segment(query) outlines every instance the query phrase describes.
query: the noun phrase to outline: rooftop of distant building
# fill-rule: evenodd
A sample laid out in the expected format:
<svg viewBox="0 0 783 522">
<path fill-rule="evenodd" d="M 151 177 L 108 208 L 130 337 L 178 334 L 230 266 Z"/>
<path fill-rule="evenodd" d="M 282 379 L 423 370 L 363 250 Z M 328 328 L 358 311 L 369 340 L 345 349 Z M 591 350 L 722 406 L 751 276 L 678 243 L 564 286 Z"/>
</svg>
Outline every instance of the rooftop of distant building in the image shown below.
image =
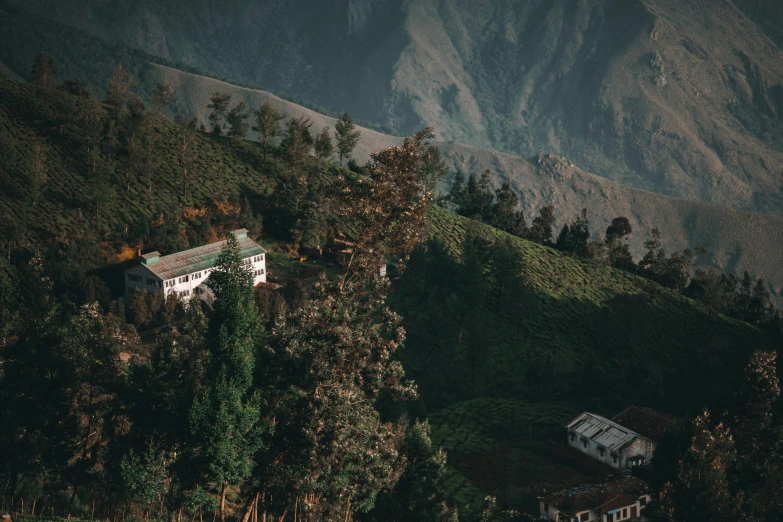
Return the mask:
<svg viewBox="0 0 783 522">
<path fill-rule="evenodd" d="M 228 241 L 223 240 L 173 254 L 162 256 L 157 252 L 148 253 L 141 256 L 141 261 L 143 265 L 161 279 L 167 280 L 214 267 L 220 253 Z M 240 255 L 243 259 L 266 253 L 268 251 L 246 236 L 248 232 L 245 228 L 231 232 L 239 243 Z"/>
</svg>

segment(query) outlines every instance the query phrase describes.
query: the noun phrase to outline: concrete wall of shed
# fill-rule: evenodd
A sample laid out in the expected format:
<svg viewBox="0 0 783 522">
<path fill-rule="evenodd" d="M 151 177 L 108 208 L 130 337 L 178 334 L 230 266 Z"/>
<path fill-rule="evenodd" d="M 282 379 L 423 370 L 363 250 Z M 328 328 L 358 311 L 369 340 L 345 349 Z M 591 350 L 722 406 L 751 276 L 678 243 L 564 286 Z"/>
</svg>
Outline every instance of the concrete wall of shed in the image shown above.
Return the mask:
<svg viewBox="0 0 783 522">
<path fill-rule="evenodd" d="M 622 465 L 621 469 L 631 469 L 630 459 L 637 456 L 643 456 L 646 464 L 652 460 L 655 447 L 655 443 L 649 439 L 639 436 L 633 442 L 622 449 L 620 454 L 621 456 Z"/>
</svg>

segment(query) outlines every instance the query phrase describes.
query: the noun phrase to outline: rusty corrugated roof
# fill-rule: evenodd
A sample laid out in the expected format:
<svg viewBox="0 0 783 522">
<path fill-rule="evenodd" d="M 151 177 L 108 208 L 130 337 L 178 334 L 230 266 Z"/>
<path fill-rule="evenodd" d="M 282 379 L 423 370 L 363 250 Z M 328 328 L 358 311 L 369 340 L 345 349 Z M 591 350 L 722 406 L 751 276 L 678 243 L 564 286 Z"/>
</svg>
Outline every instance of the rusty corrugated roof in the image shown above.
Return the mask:
<svg viewBox="0 0 783 522">
<path fill-rule="evenodd" d="M 610 476 L 605 483 L 581 485 L 539 498 L 540 500 L 565 513 L 570 513 L 574 514 L 588 510 L 593 510 L 605 513 L 634 505 L 639 497 L 648 494 L 649 488 L 645 481 L 634 477 L 614 477 Z"/>
<path fill-rule="evenodd" d="M 660 439 L 668 429 L 678 424 L 679 420 L 674 416 L 656 411 L 646 407 L 630 406 L 624 410 L 613 418 L 613 421 L 650 439 L 656 441 Z"/>
<path fill-rule="evenodd" d="M 163 280 L 167 280 L 214 267 L 219 254 L 227 242 L 224 240 L 173 254 L 160 257 L 159 261 L 144 266 Z M 239 239 L 240 255 L 243 259 L 267 253 L 267 251 L 250 238 Z"/>
<path fill-rule="evenodd" d="M 627 444 L 631 442 L 641 435 L 601 416 L 586 412 L 575 419 L 568 425 L 568 429 L 593 441 L 613 451 L 618 451 Z"/>
</svg>

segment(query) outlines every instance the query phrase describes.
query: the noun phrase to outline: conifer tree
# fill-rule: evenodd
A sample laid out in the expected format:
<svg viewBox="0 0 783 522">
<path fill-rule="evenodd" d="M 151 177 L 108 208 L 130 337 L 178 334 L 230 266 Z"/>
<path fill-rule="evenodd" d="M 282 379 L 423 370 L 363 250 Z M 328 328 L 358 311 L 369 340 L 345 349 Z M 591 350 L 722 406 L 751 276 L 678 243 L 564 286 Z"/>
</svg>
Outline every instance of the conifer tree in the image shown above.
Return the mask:
<svg viewBox="0 0 783 522">
<path fill-rule="evenodd" d="M 644 243 L 644 247 L 646 252 L 642 259 L 638 265 L 640 271 L 646 278 L 655 279 L 663 274 L 665 270 L 666 251 L 662 248 L 660 240 L 661 234 L 658 228 L 651 229 L 651 238 Z"/>
<path fill-rule="evenodd" d="M 636 268 L 634 261 L 627 242 L 627 238 L 632 232 L 632 227 L 628 218 L 621 216 L 614 219 L 608 228 L 607 228 L 604 241 L 606 245 L 608 253 L 609 263 L 616 268 L 632 271 Z"/>
<path fill-rule="evenodd" d="M 489 220 L 491 216 L 492 207 L 494 196 L 491 190 L 490 172 L 487 168 L 478 179 L 472 173 L 468 179 L 461 198 L 461 205 L 457 208 L 456 212 L 464 216 L 484 222 Z"/>
<path fill-rule="evenodd" d="M 287 122 L 285 126 L 283 138 L 281 146 L 286 153 L 293 167 L 301 166 L 313 145 L 313 138 L 310 132 L 310 128 L 313 123 L 306 117 L 303 116 L 298 118 L 290 118 Z"/>
<path fill-rule="evenodd" d="M 243 139 L 247 136 L 249 129 L 249 125 L 247 121 L 251 115 L 247 109 L 245 102 L 242 100 L 233 108 L 229 111 L 226 117 L 226 121 L 229 128 L 228 133 L 229 136 L 237 139 Z"/>
<path fill-rule="evenodd" d="M 356 127 L 349 113 L 345 112 L 341 118 L 336 121 L 335 126 L 335 132 L 336 146 L 339 158 L 340 166 L 342 166 L 344 158 L 350 158 L 360 138 L 361 132 L 354 127 Z"/>
<path fill-rule="evenodd" d="M 211 126 L 211 130 L 214 134 L 218 135 L 222 134 L 223 130 L 221 124 L 222 121 L 231 99 L 231 94 L 217 91 L 213 91 L 210 97 L 210 102 L 206 107 L 211 110 L 208 118 Z"/>
<path fill-rule="evenodd" d="M 735 491 L 743 491 L 743 512 L 755 514 L 758 520 L 778 520 L 783 513 L 783 496 L 780 492 L 783 485 L 783 433 L 776 423 L 776 409 L 780 394 L 780 383 L 777 373 L 777 352 L 757 350 L 750 357 L 738 395 L 738 406 L 734 415 L 729 418 L 736 441 L 736 447 L 739 455 L 731 476 Z"/>
<path fill-rule="evenodd" d="M 53 58 L 46 59 L 43 53 L 39 52 L 34 59 L 30 74 L 30 82 L 39 87 L 46 89 L 54 89 L 56 85 L 56 72 Z"/>
<path fill-rule="evenodd" d="M 422 164 L 422 178 L 424 182 L 424 191 L 429 192 L 434 191 L 439 183 L 444 179 L 448 173 L 448 167 L 442 156 L 440 149 L 434 145 L 430 145 L 427 149 Z"/>
<path fill-rule="evenodd" d="M 731 305 L 736 287 L 736 280 L 733 275 L 728 276 L 711 267 L 706 270 L 696 270 L 687 291 L 688 296 L 702 303 L 710 313 L 720 313 L 727 314 L 731 312 Z"/>
<path fill-rule="evenodd" d="M 114 117 L 114 124 L 116 128 L 119 128 L 121 116 L 127 100 L 130 90 L 134 86 L 135 81 L 129 72 L 124 68 L 122 64 L 119 64 L 108 82 L 108 92 L 106 102 L 109 106 Z"/>
<path fill-rule="evenodd" d="M 448 506 L 445 488 L 446 474 L 446 455 L 444 451 L 435 447 L 431 439 L 431 431 L 429 423 L 416 421 L 407 431 L 403 447 L 407 462 L 405 469 L 394 489 L 379 496 L 376 506 L 370 513 L 370 519 L 374 522 L 458 522 L 459 517 L 456 510 Z"/>
<path fill-rule="evenodd" d="M 571 253 L 573 255 L 584 256 L 587 252 L 587 243 L 590 235 L 589 228 L 589 222 L 587 216 L 587 209 L 583 209 L 581 213 L 573 223 L 564 225 L 555 243 L 555 248 L 562 251 Z"/>
<path fill-rule="evenodd" d="M 165 83 L 157 82 L 153 90 L 152 95 L 151 112 L 156 119 L 164 119 L 164 110 L 165 110 L 176 102 L 176 95 L 171 83 L 169 82 Z"/>
<path fill-rule="evenodd" d="M 518 195 L 513 190 L 508 182 L 504 182 L 495 192 L 496 203 L 491 207 L 488 223 L 494 227 L 519 237 L 525 237 L 526 233 L 526 226 L 523 213 L 518 209 L 519 199 Z"/>
<path fill-rule="evenodd" d="M 255 120 L 255 124 L 251 129 L 258 133 L 260 143 L 261 141 L 263 152 L 263 161 L 266 162 L 266 156 L 268 147 L 273 139 L 279 135 L 280 131 L 279 123 L 283 118 L 275 107 L 274 107 L 268 99 L 265 103 L 254 112 Z"/>
<path fill-rule="evenodd" d="M 554 223 L 554 208 L 551 206 L 544 206 L 539 210 L 539 214 L 533 221 L 529 233 L 529 240 L 545 245 L 552 245 L 552 240 L 553 234 L 552 227 Z"/>
<path fill-rule="evenodd" d="M 315 137 L 314 148 L 317 158 L 322 161 L 330 160 L 334 151 L 334 147 L 330 133 L 330 128 L 327 126 L 322 129 L 324 130 Z"/>
<path fill-rule="evenodd" d="M 679 463 L 675 479 L 665 484 L 660 494 L 659 517 L 668 522 L 676 522 L 696 520 L 708 520 L 718 522 L 731 522 L 741 519 L 739 507 L 730 488 L 729 473 L 737 459 L 737 454 L 732 436 L 728 428 L 722 423 L 713 424 L 709 412 L 705 411 L 695 419 L 692 443 Z"/>
<path fill-rule="evenodd" d="M 465 186 L 466 179 L 461 169 L 456 171 L 449 194 L 443 198 L 443 201 L 447 207 L 456 212 L 463 204 L 463 199 L 464 201 L 466 187 Z"/>
<path fill-rule="evenodd" d="M 254 455 L 260 447 L 263 430 L 259 396 L 253 392 L 254 355 L 259 333 L 252 289 L 252 276 L 242 261 L 238 241 L 231 234 L 217 260 L 216 268 L 210 273 L 207 283 L 215 295 L 215 299 L 207 333 L 208 362 L 206 368 L 204 392 L 195 401 L 190 413 L 191 432 L 197 441 L 197 453 L 204 463 L 206 476 L 220 487 L 220 519 L 224 522 L 226 514 L 226 492 L 229 485 L 239 485 L 252 473 L 254 466 Z"/>
</svg>

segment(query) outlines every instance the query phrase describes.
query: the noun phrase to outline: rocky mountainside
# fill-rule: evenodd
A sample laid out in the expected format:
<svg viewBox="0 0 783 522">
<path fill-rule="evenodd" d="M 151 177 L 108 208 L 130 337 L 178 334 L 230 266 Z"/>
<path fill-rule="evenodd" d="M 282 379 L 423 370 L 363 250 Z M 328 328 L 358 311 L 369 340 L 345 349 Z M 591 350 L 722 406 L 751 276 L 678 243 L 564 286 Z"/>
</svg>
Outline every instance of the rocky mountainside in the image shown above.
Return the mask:
<svg viewBox="0 0 783 522">
<path fill-rule="evenodd" d="M 776 32 L 782 11 L 772 0 L 537 0 L 522 3 L 511 0 L 315 0 L 226 2 L 83 1 L 5 0 L 24 9 L 166 58 L 201 68 L 221 78 L 296 95 L 333 110 L 350 110 L 354 116 L 408 133 L 426 124 L 434 124 L 441 140 L 456 140 L 525 157 L 544 151 L 567 157 L 590 172 L 635 187 L 677 197 L 729 205 L 735 208 L 783 215 L 783 62 Z"/>
</svg>

